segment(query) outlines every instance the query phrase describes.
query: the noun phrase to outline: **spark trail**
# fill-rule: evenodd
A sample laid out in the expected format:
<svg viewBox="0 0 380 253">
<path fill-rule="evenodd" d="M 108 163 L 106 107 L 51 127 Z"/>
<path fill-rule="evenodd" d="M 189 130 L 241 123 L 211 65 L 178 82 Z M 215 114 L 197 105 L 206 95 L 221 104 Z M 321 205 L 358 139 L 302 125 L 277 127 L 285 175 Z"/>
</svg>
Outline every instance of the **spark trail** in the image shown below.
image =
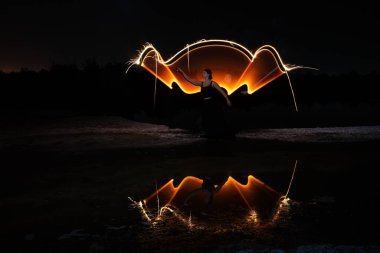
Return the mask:
<svg viewBox="0 0 380 253">
<path fill-rule="evenodd" d="M 229 95 L 241 87 L 246 86 L 248 94 L 252 94 L 258 90 L 284 74 L 287 76 L 296 111 L 298 110 L 294 92 L 288 72 L 297 69 L 305 68 L 314 69 L 316 68 L 295 65 L 285 64 L 276 48 L 270 45 L 264 45 L 258 48 L 253 54 L 249 49 L 238 43 L 228 40 L 213 39 L 209 40 L 201 40 L 192 44 L 188 44 L 168 59 L 164 60 L 158 50 L 152 44 L 147 43 L 139 53 L 137 58 L 130 60 L 126 74 L 133 65 L 141 66 L 172 90 L 175 82 L 183 92 L 187 94 L 193 94 L 199 92 L 201 88 L 188 83 L 183 76 L 175 71 L 179 67 L 187 70 L 189 76 L 196 80 L 202 79 L 202 70 L 206 68 L 212 68 L 214 79 L 218 82 L 220 86 L 226 89 Z"/>
</svg>

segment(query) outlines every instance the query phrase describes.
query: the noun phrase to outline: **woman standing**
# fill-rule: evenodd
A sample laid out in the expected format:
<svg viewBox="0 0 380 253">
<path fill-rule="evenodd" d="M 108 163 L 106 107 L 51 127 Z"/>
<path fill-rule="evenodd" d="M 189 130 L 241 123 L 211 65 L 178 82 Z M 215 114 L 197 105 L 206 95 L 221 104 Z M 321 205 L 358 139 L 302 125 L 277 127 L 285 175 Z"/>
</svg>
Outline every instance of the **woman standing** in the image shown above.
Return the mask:
<svg viewBox="0 0 380 253">
<path fill-rule="evenodd" d="M 226 92 L 220 87 L 218 83 L 212 80 L 212 71 L 209 69 L 204 69 L 202 74 L 204 81 L 195 80 L 191 78 L 180 68 L 176 70 L 181 73 L 187 81 L 196 86 L 200 86 L 201 88 L 202 103 L 201 107 L 202 115 L 202 127 L 207 137 L 211 137 L 223 135 L 226 133 L 226 128 L 223 110 L 223 105 L 219 103 L 220 99 L 219 99 L 222 95 L 226 101 L 227 106 L 231 106 L 231 102 Z"/>
</svg>

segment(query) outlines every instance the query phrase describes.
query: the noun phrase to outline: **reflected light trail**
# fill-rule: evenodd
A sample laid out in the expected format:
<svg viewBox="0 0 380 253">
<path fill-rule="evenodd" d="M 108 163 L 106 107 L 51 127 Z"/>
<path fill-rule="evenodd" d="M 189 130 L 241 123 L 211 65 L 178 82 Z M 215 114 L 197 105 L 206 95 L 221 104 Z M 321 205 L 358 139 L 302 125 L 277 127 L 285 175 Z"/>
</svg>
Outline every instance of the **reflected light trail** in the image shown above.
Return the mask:
<svg viewBox="0 0 380 253">
<path fill-rule="evenodd" d="M 230 176 L 225 182 L 218 185 L 213 185 L 215 190 L 213 196 L 212 201 L 206 201 L 210 195 L 210 189 L 204 187 L 204 180 L 193 176 L 186 176 L 176 187 L 173 179 L 168 182 L 161 187 L 156 189 L 151 195 L 140 201 L 135 201 L 130 198 L 134 206 L 139 209 L 143 217 L 152 224 L 156 224 L 160 220 L 164 219 L 164 214 L 167 212 L 189 228 L 196 227 L 192 220 L 192 216 L 201 217 L 205 212 L 211 211 L 221 216 L 226 215 L 231 219 L 245 220 L 246 225 L 252 223 L 258 226 L 274 224 L 277 220 L 289 211 L 290 205 L 290 200 L 288 196 L 294 177 L 298 161 L 296 160 L 293 168 L 293 172 L 285 194 L 280 193 L 252 175 L 248 175 L 246 184 L 242 183 Z M 155 217 L 154 213 L 158 214 Z"/>
</svg>

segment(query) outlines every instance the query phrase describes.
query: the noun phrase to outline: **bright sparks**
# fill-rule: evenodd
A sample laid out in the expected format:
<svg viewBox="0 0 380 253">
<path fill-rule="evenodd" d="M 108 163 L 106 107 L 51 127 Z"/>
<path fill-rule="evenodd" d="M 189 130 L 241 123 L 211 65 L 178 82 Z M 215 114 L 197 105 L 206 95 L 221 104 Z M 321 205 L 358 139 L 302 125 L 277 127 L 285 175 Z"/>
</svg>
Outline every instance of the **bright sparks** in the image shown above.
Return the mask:
<svg viewBox="0 0 380 253">
<path fill-rule="evenodd" d="M 176 187 L 174 184 L 174 178 L 158 189 L 157 184 L 154 192 L 146 198 L 138 202 L 131 199 L 133 206 L 139 210 L 143 218 L 151 224 L 154 225 L 168 217 L 167 214 L 184 224 L 189 228 L 197 227 L 192 218 L 194 216 L 198 218 L 210 210 L 215 214 L 233 216 L 238 219 L 246 216 L 245 223 L 257 226 L 264 226 L 273 224 L 282 216 L 289 211 L 291 201 L 288 197 L 295 174 L 298 161 L 296 160 L 293 168 L 293 172 L 285 194 L 280 193 L 250 174 L 247 178 L 247 182 L 244 184 L 230 176 L 226 181 L 218 185 L 208 184 L 203 180 L 193 176 L 186 176 Z"/>
<path fill-rule="evenodd" d="M 210 192 L 202 187 L 203 180 L 192 176 L 185 177 L 177 186 L 174 186 L 174 180 L 171 180 L 142 201 L 138 202 L 133 202 L 135 207 L 139 209 L 143 217 L 148 221 L 152 223 L 162 220 L 166 212 L 174 217 L 190 228 L 195 226 L 192 221 L 192 214 L 198 217 L 211 208 L 219 214 L 233 213 L 237 217 L 241 214 L 255 214 L 254 223 L 257 223 L 258 218 L 257 213 L 265 214 L 274 213 L 283 195 L 256 178 L 250 175 L 246 184 L 242 184 L 230 176 L 225 183 L 219 186 L 214 186 L 216 190 L 212 197 L 212 201 L 210 201 Z M 158 216 L 154 216 L 158 211 Z"/>
<path fill-rule="evenodd" d="M 232 41 L 216 39 L 202 40 L 187 45 L 168 59 L 164 60 L 158 50 L 151 43 L 146 43 L 141 51 L 138 52 L 138 57 L 129 61 L 130 66 L 128 67 L 126 73 L 134 65 L 140 65 L 171 89 L 173 88 L 173 82 L 177 84 L 184 93 L 191 94 L 200 92 L 200 87 L 193 85 L 186 81 L 182 75 L 174 70 L 179 67 L 185 70 L 190 77 L 196 80 L 202 80 L 202 70 L 209 67 L 213 72 L 213 79 L 222 87 L 226 89 L 229 95 L 241 87 L 246 85 L 248 94 L 252 94 L 269 83 L 282 75 L 287 75 L 296 110 L 298 111 L 294 93 L 288 72 L 295 69 L 304 68 L 315 69 L 308 67 L 285 64 L 280 56 L 279 52 L 271 45 L 265 45 L 259 48 L 253 53 L 248 49 L 242 45 Z"/>
</svg>

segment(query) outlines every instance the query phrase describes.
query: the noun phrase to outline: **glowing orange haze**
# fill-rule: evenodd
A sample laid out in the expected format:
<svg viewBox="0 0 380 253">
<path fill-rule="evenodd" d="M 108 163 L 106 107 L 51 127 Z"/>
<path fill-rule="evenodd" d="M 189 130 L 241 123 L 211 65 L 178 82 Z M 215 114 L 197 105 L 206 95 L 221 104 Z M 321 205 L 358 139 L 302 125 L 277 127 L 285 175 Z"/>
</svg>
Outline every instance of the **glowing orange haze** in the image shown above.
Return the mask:
<svg viewBox="0 0 380 253">
<path fill-rule="evenodd" d="M 250 175 L 248 178 L 247 184 L 241 184 L 233 178 L 229 177 L 222 187 L 214 195 L 212 203 L 212 207 L 216 209 L 225 209 L 230 210 L 243 207 L 246 210 L 265 211 L 275 209 L 279 201 L 283 195 L 265 184 L 256 178 Z M 147 207 L 156 207 L 160 204 L 160 207 L 171 205 L 181 208 L 189 195 L 195 190 L 202 187 L 203 180 L 192 176 L 187 176 L 176 188 L 171 180 L 148 197 L 143 200 Z M 205 197 L 208 191 L 200 191 L 199 194 L 195 195 L 188 203 L 192 211 L 201 210 L 209 204 L 205 202 Z"/>
<path fill-rule="evenodd" d="M 242 86 L 246 84 L 248 93 L 251 94 L 280 76 L 295 68 L 301 68 L 300 66 L 290 67 L 285 65 L 274 47 L 267 45 L 260 48 L 253 54 L 247 49 L 241 45 L 232 41 L 220 40 L 203 40 L 188 46 L 181 50 L 168 60 L 164 61 L 158 51 L 151 45 L 146 46 L 137 59 L 132 63 L 140 65 L 154 75 L 171 89 L 173 83 L 177 83 L 181 90 L 189 94 L 200 92 L 200 87 L 193 85 L 186 81 L 182 75 L 175 70 L 180 66 L 192 79 L 199 80 L 203 80 L 202 71 L 206 68 L 210 68 L 213 73 L 213 78 L 219 85 L 227 90 L 228 94 L 232 93 Z"/>
</svg>

